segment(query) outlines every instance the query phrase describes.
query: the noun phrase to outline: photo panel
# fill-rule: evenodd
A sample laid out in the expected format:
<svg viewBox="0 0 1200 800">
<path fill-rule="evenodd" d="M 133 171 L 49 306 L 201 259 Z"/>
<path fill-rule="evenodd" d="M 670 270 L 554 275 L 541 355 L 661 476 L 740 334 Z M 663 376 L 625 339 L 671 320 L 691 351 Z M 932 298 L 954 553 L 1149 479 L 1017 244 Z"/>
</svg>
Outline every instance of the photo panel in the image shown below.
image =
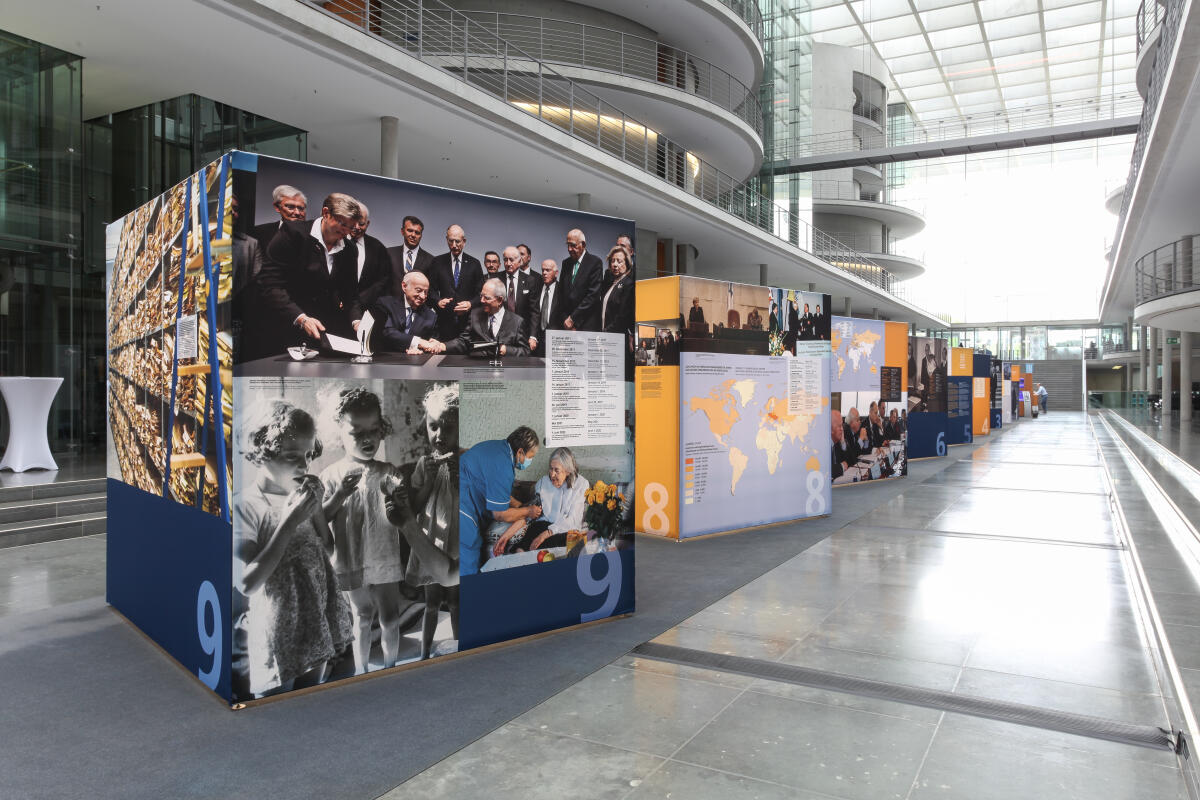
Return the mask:
<svg viewBox="0 0 1200 800">
<path fill-rule="evenodd" d="M 769 318 L 770 290 L 766 287 L 679 276 L 679 323 L 681 338 L 681 351 L 710 352 L 749 355 L 767 355 Z"/>
<path fill-rule="evenodd" d="M 773 355 L 797 354 L 801 352 L 821 353 L 829 351 L 831 334 L 830 295 L 782 288 L 771 288 L 768 319 L 769 353 Z"/>
<path fill-rule="evenodd" d="M 232 670 L 235 701 L 247 700 L 455 652 L 458 648 L 458 525 L 459 385 L 457 381 L 249 377 L 236 379 L 242 435 L 235 463 L 233 594 L 234 654 Z"/>
<path fill-rule="evenodd" d="M 903 392 L 884 398 L 877 392 L 833 392 L 832 403 L 836 411 L 831 422 L 833 442 L 832 484 L 836 486 L 907 475 L 907 450 L 909 417 L 907 413 L 907 393 Z"/>
</svg>

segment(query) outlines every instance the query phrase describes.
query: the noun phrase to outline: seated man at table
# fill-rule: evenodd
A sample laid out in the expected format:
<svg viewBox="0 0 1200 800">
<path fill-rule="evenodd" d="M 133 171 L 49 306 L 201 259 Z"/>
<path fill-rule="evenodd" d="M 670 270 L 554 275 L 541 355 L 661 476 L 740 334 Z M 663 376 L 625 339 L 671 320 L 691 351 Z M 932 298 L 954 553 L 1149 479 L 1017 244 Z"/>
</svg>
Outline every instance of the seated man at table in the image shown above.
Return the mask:
<svg viewBox="0 0 1200 800">
<path fill-rule="evenodd" d="M 440 353 L 445 351 L 445 345 L 433 338 L 437 325 L 437 314 L 427 305 L 429 281 L 426 275 L 414 269 L 405 274 L 401 283 L 402 297 L 398 298 L 390 295 L 381 296 L 374 307 L 380 318 L 375 323 L 381 327 L 379 350 L 414 354 L 423 353 Z"/>
<path fill-rule="evenodd" d="M 834 409 L 831 413 L 832 423 L 832 440 L 831 479 L 840 478 L 849 467 L 853 466 L 857 459 L 856 453 L 852 449 L 852 445 L 846 441 L 841 413 Z"/>
<path fill-rule="evenodd" d="M 501 356 L 529 356 L 528 339 L 525 322 L 521 317 L 505 308 L 507 293 L 504 283 L 497 279 L 490 279 L 484 283 L 480 296 L 480 306 L 470 312 L 467 326 L 459 336 L 445 345 L 445 353 L 450 354 L 471 354 L 477 351 L 476 345 L 484 343 L 495 343 L 495 352 Z M 485 355 L 493 348 L 480 348 Z"/>
</svg>

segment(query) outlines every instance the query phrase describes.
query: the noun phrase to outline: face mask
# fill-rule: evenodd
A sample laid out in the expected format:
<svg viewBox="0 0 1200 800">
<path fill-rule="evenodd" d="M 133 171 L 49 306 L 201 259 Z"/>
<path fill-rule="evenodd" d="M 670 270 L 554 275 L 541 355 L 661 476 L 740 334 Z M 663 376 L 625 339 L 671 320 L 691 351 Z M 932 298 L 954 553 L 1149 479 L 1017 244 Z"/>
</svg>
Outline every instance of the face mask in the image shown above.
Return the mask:
<svg viewBox="0 0 1200 800">
<path fill-rule="evenodd" d="M 533 457 L 528 457 L 522 461 L 518 462 L 515 468 L 521 471 L 527 470 L 533 462 Z"/>
</svg>

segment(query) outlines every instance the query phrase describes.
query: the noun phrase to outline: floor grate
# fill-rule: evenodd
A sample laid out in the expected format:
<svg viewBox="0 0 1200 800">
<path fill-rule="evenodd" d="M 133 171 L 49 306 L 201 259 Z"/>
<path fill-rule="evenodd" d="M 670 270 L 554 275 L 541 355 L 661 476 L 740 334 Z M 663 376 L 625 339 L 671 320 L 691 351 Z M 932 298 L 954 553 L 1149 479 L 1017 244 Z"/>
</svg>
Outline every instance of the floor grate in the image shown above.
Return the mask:
<svg viewBox="0 0 1200 800">
<path fill-rule="evenodd" d="M 687 666 L 709 669 L 756 678 L 931 708 L 1152 749 L 1175 751 L 1177 738 L 1169 731 L 1155 726 L 1134 724 L 1009 702 L 856 677 L 792 665 L 649 642 L 634 649 L 630 655 Z"/>
</svg>

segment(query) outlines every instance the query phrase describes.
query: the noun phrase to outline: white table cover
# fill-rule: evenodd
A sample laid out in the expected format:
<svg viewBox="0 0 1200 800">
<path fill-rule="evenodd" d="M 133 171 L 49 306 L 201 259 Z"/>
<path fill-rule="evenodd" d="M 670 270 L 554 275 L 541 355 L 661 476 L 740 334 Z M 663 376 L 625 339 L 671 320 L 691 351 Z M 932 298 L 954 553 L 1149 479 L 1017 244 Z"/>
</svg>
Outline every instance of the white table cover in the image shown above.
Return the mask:
<svg viewBox="0 0 1200 800">
<path fill-rule="evenodd" d="M 4 399 L 8 412 L 9 437 L 4 457 L 0 462 L 0 470 L 9 469 L 18 472 L 39 468 L 57 471 L 58 466 L 51 455 L 47 434 L 47 426 L 51 405 L 63 381 L 61 378 L 0 377 L 0 394 Z"/>
</svg>

